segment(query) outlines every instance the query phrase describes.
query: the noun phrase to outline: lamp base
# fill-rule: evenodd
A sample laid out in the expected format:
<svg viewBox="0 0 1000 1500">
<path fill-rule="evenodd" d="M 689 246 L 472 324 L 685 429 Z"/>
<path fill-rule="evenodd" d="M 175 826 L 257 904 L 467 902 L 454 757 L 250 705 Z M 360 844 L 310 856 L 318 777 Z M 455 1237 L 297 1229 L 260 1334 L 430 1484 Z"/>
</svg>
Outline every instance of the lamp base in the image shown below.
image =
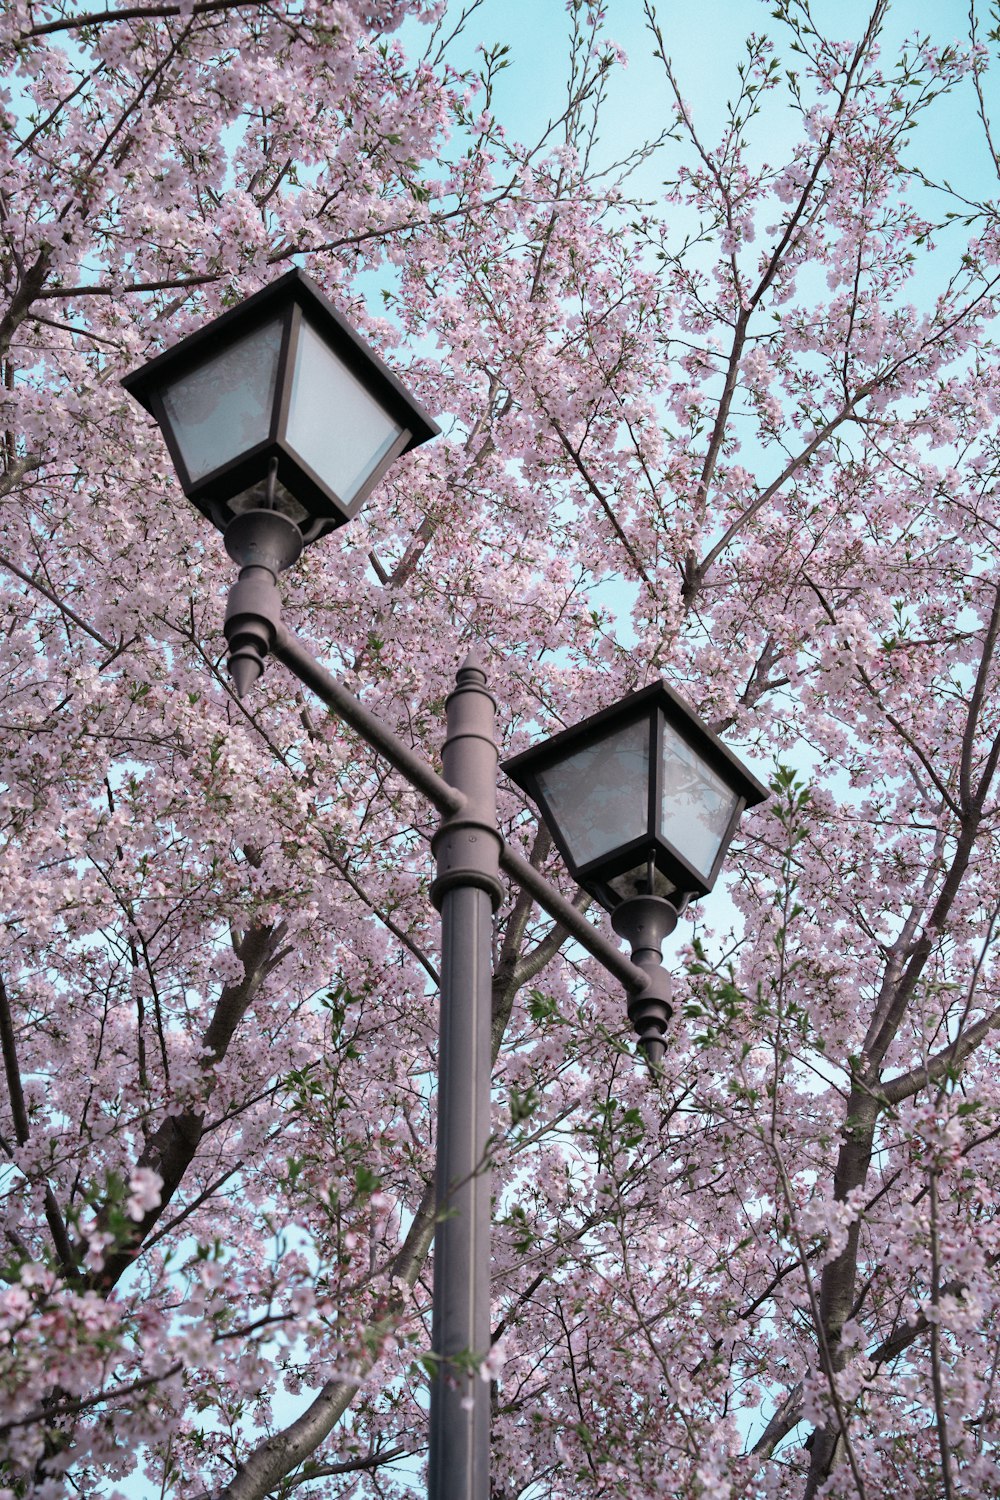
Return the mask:
<svg viewBox="0 0 1000 1500">
<path fill-rule="evenodd" d="M 278 574 L 296 561 L 302 551 L 303 537 L 294 521 L 274 509 L 256 509 L 242 512 L 228 526 L 225 533 L 226 551 L 240 566 L 239 578 L 229 593 L 224 629 L 229 648 L 228 666 L 238 697 L 242 698 L 260 677 L 266 657 L 271 648 L 280 619 L 280 597 L 277 586 Z"/>
<path fill-rule="evenodd" d="M 628 1014 L 639 1039 L 639 1045 L 652 1068 L 660 1066 L 666 1049 L 666 1031 L 673 1012 L 671 977 L 662 964 L 662 942 L 676 927 L 678 916 L 676 908 L 664 898 L 651 895 L 639 895 L 624 901 L 613 910 L 611 918 L 614 931 L 629 943 L 633 962 L 647 973 L 647 984 L 641 991 L 628 995 Z"/>
</svg>

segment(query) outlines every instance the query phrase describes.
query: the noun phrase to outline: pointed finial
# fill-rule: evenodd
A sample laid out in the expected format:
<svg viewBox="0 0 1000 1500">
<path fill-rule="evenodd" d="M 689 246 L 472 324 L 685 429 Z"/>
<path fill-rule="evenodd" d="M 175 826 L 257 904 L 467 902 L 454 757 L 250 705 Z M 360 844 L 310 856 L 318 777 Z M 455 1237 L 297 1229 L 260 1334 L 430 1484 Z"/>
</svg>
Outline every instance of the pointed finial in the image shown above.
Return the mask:
<svg viewBox="0 0 1000 1500">
<path fill-rule="evenodd" d="M 228 667 L 238 699 L 243 699 L 263 673 L 263 659 L 251 643 L 229 657 Z"/>
<path fill-rule="evenodd" d="M 666 1045 L 663 1035 L 657 1032 L 645 1035 L 639 1039 L 639 1046 L 645 1056 L 651 1071 L 656 1072 L 660 1070 L 666 1049 Z"/>
<path fill-rule="evenodd" d="M 478 646 L 473 646 L 467 654 L 456 674 L 456 682 L 459 687 L 469 685 L 484 686 L 487 680 L 485 668 L 485 658 Z"/>
</svg>

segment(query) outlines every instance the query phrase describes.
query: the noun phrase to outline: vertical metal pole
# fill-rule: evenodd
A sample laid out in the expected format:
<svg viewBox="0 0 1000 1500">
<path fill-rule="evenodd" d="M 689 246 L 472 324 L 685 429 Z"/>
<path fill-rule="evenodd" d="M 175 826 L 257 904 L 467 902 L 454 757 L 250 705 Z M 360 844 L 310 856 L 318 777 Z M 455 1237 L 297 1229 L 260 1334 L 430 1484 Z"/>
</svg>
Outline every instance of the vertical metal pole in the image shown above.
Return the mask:
<svg viewBox="0 0 1000 1500">
<path fill-rule="evenodd" d="M 490 1174 L 488 1166 L 491 1071 L 492 914 L 501 899 L 498 865 L 501 842 L 495 812 L 497 753 L 494 738 L 495 707 L 479 657 L 473 652 L 458 671 L 456 688 L 447 701 L 447 736 L 443 753 L 443 778 L 467 798 L 463 810 L 445 820 L 432 842 L 438 868 L 431 895 L 441 914 L 442 950 L 437 1157 L 437 1212 L 433 1288 L 432 1351 L 435 1357 L 430 1410 L 429 1500 L 489 1500 L 490 1385 L 477 1372 L 490 1340 Z"/>
</svg>

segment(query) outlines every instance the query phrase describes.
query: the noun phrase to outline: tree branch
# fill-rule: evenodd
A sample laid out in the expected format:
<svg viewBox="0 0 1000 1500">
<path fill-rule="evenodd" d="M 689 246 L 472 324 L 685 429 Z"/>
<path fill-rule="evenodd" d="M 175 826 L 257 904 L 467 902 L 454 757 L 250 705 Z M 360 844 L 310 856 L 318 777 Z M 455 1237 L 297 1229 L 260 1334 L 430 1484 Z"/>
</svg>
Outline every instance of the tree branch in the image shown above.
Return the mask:
<svg viewBox="0 0 1000 1500">
<path fill-rule="evenodd" d="M 103 1267 L 91 1274 L 90 1283 L 94 1288 L 108 1294 L 137 1258 L 151 1229 L 169 1205 L 196 1153 L 204 1131 L 205 1109 L 190 1108 L 167 1116 L 147 1138 L 137 1165 L 156 1171 L 162 1180 L 161 1202 L 136 1223 L 126 1244 L 118 1246 L 106 1259 Z M 233 1035 L 265 979 L 289 950 L 280 946 L 287 930 L 285 923 L 274 925 L 254 924 L 234 946 L 245 970 L 241 982 L 224 986 L 203 1039 L 203 1059 L 206 1099 L 212 1094 L 213 1066 L 224 1058 Z"/>
<path fill-rule="evenodd" d="M 0 976 L 0 1040 L 16 1138 L 19 1145 L 27 1144 L 30 1134 L 29 1120 L 25 1103 L 17 1054 L 16 1039 L 8 996 L 2 976 Z M 51 1185 L 46 1180 L 44 1196 L 46 1218 L 61 1267 L 66 1277 L 75 1277 L 78 1265 L 77 1258 L 73 1252 L 64 1220 Z"/>
<path fill-rule="evenodd" d="M 137 19 L 160 19 L 185 13 L 183 5 L 177 4 L 167 4 L 149 7 L 133 6 L 114 11 L 96 12 L 74 17 L 69 17 L 32 27 L 21 35 L 25 37 L 34 38 L 69 30 L 75 30 Z M 248 9 L 267 12 L 270 6 L 257 0 L 198 0 L 187 14 L 200 14 L 239 9 Z"/>
<path fill-rule="evenodd" d="M 930 1084 L 939 1083 L 949 1075 L 954 1073 L 990 1032 L 1000 1027 L 1000 1008 L 967 1028 L 951 1043 L 921 1065 L 879 1086 L 879 1091 L 889 1107 L 895 1106 Z"/>
</svg>

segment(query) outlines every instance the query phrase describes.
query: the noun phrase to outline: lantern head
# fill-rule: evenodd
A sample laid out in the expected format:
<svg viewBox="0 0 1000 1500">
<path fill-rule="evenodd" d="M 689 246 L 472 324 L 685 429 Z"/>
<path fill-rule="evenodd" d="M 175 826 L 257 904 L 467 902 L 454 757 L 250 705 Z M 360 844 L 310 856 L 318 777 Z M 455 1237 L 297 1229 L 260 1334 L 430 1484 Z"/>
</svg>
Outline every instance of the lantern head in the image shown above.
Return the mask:
<svg viewBox="0 0 1000 1500">
<path fill-rule="evenodd" d="M 307 275 L 295 268 L 122 380 L 125 388 L 159 423 L 186 497 L 223 532 L 239 513 L 261 507 L 278 509 L 297 525 L 305 541 L 311 541 L 349 520 L 397 457 L 437 434 L 440 429 Z"/>
<path fill-rule="evenodd" d="M 676 907 L 711 890 L 743 809 L 766 800 L 768 792 L 674 690 L 657 682 L 504 763 L 502 768 L 536 803 L 574 877 L 609 911 L 639 894 L 663 897 Z"/>
</svg>

